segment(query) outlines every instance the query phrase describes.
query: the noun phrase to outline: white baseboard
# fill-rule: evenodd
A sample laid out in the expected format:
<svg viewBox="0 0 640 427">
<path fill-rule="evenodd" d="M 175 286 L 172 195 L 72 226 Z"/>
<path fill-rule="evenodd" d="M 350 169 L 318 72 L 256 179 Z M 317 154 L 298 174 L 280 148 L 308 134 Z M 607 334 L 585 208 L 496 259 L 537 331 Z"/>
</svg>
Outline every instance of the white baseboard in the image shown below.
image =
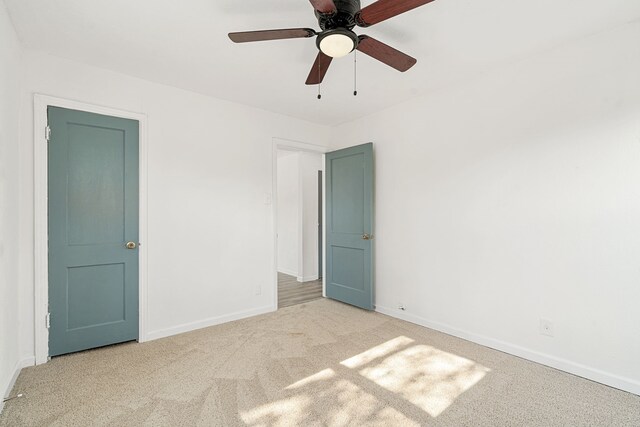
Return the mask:
<svg viewBox="0 0 640 427">
<path fill-rule="evenodd" d="M 9 397 L 20 373 L 23 368 L 35 365 L 35 356 L 31 356 L 17 361 L 13 368 L 13 372 L 12 376 L 9 381 L 5 386 L 2 391 L 2 397 L 4 398 Z M 0 414 L 1 414 L 5 404 L 0 399 Z"/>
<path fill-rule="evenodd" d="M 298 272 L 293 270 L 291 270 L 284 268 L 278 268 L 277 272 L 281 273 L 296 277 L 297 279 L 298 275 Z"/>
<path fill-rule="evenodd" d="M 297 277 L 297 281 L 300 282 L 306 282 L 318 280 L 318 275 L 314 275 L 310 276 L 302 277 Z"/>
<path fill-rule="evenodd" d="M 145 336 L 145 342 L 167 337 L 182 333 L 188 332 L 199 329 L 224 323 L 275 311 L 277 308 L 271 305 L 269 306 L 237 312 L 221 316 L 206 319 L 199 321 L 182 324 L 177 326 L 156 331 L 150 332 Z"/>
<path fill-rule="evenodd" d="M 623 377 L 581 364 L 499 340 L 482 335 L 466 331 L 438 322 L 433 321 L 398 310 L 386 307 L 376 306 L 377 312 L 435 330 L 522 358 L 566 372 L 634 394 L 640 395 L 640 382 L 630 378 Z"/>
</svg>

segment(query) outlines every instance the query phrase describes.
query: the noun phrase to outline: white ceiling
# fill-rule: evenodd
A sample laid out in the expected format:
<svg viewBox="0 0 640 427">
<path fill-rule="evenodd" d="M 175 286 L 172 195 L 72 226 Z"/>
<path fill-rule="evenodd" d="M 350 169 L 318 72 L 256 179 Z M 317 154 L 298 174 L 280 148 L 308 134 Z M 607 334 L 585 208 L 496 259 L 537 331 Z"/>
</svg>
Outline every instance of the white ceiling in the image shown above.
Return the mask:
<svg viewBox="0 0 640 427">
<path fill-rule="evenodd" d="M 366 29 L 355 29 L 360 34 L 368 34 L 417 58 L 418 64 L 406 73 L 400 73 L 362 54 L 358 55 L 358 97 L 353 96 L 353 57 L 334 60 L 322 86 L 323 99 L 316 100 L 317 87 L 304 84 L 317 52 L 314 39 L 304 39 L 238 44 L 231 43 L 226 34 L 233 31 L 297 27 L 318 28 L 312 8 L 307 0 L 5 0 L 18 34 L 26 47 L 158 82 L 265 109 L 322 124 L 333 125 L 355 119 L 408 99 L 473 76 L 499 65 L 623 23 L 640 19 L 640 0 L 439 0 Z M 363 7 L 374 1 L 362 0 Z"/>
</svg>

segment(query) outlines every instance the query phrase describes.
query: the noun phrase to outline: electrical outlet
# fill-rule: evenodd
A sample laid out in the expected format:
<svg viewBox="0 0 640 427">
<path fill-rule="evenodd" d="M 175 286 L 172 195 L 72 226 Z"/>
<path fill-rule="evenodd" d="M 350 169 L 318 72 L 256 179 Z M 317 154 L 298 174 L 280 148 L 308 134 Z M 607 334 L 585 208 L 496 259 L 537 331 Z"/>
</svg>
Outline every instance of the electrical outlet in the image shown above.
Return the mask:
<svg viewBox="0 0 640 427">
<path fill-rule="evenodd" d="M 540 319 L 539 330 L 540 330 L 540 334 L 552 337 L 554 336 L 554 327 L 553 322 L 550 321 L 545 319 Z"/>
<path fill-rule="evenodd" d="M 261 295 L 261 287 L 260 285 L 256 285 L 255 290 L 255 295 L 257 296 Z"/>
</svg>

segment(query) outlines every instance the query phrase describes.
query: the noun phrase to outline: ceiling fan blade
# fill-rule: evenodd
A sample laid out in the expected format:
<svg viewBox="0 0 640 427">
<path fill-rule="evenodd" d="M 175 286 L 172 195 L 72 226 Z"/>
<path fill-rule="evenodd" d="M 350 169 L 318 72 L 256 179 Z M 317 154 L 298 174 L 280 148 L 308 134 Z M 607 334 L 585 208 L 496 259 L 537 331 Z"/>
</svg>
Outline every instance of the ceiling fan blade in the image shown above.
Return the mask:
<svg viewBox="0 0 640 427">
<path fill-rule="evenodd" d="M 357 14 L 356 19 L 358 25 L 362 27 L 370 26 L 378 23 L 413 9 L 431 2 L 435 0 L 378 0 L 378 1 L 364 8 Z"/>
<path fill-rule="evenodd" d="M 266 30 L 228 33 L 228 36 L 233 42 L 238 43 L 273 40 L 297 38 L 308 38 L 316 35 L 316 33 L 313 29 L 307 28 L 297 28 L 293 29 L 284 29 Z"/>
<path fill-rule="evenodd" d="M 320 51 L 319 52 L 312 68 L 306 81 L 306 85 L 313 85 L 320 84 L 323 80 L 325 76 L 333 58 L 326 55 Z"/>
<path fill-rule="evenodd" d="M 357 50 L 358 50 L 384 63 L 397 70 L 402 72 L 406 71 L 416 64 L 417 60 L 416 59 L 385 44 L 375 39 L 365 35 L 360 35 Z"/>
<path fill-rule="evenodd" d="M 333 0 L 310 0 L 310 2 L 313 6 L 315 10 L 321 13 L 326 14 L 332 14 L 338 12 Z"/>
</svg>

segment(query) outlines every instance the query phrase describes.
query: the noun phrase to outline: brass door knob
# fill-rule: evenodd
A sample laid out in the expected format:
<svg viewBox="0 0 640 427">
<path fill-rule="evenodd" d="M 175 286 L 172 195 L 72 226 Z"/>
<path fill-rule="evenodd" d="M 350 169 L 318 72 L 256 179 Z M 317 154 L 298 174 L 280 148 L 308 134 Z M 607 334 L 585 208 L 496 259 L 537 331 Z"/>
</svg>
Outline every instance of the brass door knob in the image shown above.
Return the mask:
<svg viewBox="0 0 640 427">
<path fill-rule="evenodd" d="M 362 237 L 363 240 L 370 240 L 371 238 L 372 237 L 368 234 L 363 234 Z"/>
<path fill-rule="evenodd" d="M 137 246 L 135 242 L 134 242 L 131 241 L 126 243 L 126 248 L 129 249 L 135 249 Z"/>
</svg>

